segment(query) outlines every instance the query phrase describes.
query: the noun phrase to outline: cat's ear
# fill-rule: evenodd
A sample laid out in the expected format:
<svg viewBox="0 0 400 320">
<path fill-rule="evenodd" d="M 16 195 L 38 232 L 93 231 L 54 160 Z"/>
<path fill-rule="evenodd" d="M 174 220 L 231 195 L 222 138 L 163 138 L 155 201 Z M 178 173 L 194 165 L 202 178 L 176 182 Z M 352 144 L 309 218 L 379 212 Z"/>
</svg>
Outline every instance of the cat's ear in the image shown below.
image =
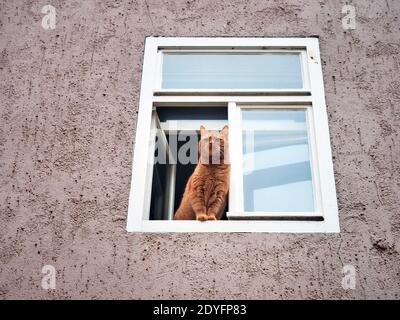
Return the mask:
<svg viewBox="0 0 400 320">
<path fill-rule="evenodd" d="M 229 128 L 228 125 L 225 125 L 221 131 L 221 134 L 226 137 L 228 137 Z"/>
<path fill-rule="evenodd" d="M 201 136 L 204 136 L 206 134 L 206 130 L 204 126 L 202 124 L 200 127 L 200 132 Z"/>
</svg>

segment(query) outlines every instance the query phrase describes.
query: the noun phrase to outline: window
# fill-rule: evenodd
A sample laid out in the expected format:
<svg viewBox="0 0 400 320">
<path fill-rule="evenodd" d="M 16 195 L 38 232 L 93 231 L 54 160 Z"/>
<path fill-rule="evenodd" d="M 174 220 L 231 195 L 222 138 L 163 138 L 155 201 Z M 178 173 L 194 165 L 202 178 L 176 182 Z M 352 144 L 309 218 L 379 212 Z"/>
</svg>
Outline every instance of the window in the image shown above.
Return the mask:
<svg viewBox="0 0 400 320">
<path fill-rule="evenodd" d="M 177 53 L 165 52 L 163 56 L 162 79 L 162 89 L 169 89 L 279 89 L 283 88 L 294 89 L 303 89 L 303 84 L 301 74 L 301 60 L 300 53 L 257 52 L 225 53 L 218 52 L 216 53 L 207 52 Z"/>
<path fill-rule="evenodd" d="M 127 231 L 148 232 L 339 232 L 338 213 L 321 66 L 318 39 L 314 38 L 155 38 L 151 37 L 146 40 L 135 147 L 127 226 Z M 229 197 L 223 220 L 202 222 L 193 220 L 187 221 L 171 220 L 178 206 L 186 184 L 196 165 L 199 151 L 188 149 L 188 145 L 197 145 L 200 124 L 211 130 L 221 130 L 225 125 L 229 126 L 229 155 L 231 167 Z"/>
</svg>

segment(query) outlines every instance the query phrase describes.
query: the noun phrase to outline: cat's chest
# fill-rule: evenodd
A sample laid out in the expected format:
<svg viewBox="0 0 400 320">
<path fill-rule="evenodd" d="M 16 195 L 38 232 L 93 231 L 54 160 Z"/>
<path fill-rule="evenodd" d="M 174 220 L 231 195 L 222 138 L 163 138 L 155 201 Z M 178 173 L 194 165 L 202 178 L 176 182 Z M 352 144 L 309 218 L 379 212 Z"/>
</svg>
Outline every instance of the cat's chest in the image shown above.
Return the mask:
<svg viewBox="0 0 400 320">
<path fill-rule="evenodd" d="M 198 172 L 199 181 L 201 181 L 203 192 L 204 190 L 204 196 L 206 200 L 214 195 L 215 195 L 216 191 L 220 189 L 224 186 L 225 182 L 223 172 L 218 171 L 211 168 L 204 168 L 204 166 L 200 172 Z"/>
<path fill-rule="evenodd" d="M 205 198 L 209 198 L 214 191 L 217 184 L 215 179 L 213 178 L 206 178 L 204 182 L 204 192 Z"/>
</svg>

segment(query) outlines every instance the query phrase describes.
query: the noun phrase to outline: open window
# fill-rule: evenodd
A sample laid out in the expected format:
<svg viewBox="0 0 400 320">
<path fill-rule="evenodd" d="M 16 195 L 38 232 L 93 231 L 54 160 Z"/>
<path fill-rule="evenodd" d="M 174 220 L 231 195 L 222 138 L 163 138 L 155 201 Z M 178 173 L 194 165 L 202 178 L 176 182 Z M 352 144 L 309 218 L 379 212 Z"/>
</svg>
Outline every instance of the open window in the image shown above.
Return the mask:
<svg viewBox="0 0 400 320">
<path fill-rule="evenodd" d="M 154 108 L 153 113 L 153 123 L 152 128 L 155 143 L 154 150 L 154 159 L 150 211 L 149 220 L 172 220 L 174 213 L 179 206 L 187 181 L 193 172 L 198 160 L 198 142 L 200 138 L 200 134 L 199 129 L 201 125 L 205 126 L 208 130 L 221 130 L 228 122 L 228 115 L 226 107 L 182 107 L 164 107 Z"/>
<path fill-rule="evenodd" d="M 339 225 L 328 126 L 317 38 L 146 38 L 146 45 L 135 147 L 127 229 L 131 231 L 168 232 L 213 232 L 339 232 Z M 193 171 L 198 157 L 197 149 L 186 148 L 190 141 L 198 141 L 200 124 L 211 130 L 220 130 L 225 124 L 229 125 L 230 157 L 231 169 L 229 197 L 223 220 L 202 222 L 196 221 L 173 221 L 173 215 L 179 205 L 186 183 Z"/>
</svg>

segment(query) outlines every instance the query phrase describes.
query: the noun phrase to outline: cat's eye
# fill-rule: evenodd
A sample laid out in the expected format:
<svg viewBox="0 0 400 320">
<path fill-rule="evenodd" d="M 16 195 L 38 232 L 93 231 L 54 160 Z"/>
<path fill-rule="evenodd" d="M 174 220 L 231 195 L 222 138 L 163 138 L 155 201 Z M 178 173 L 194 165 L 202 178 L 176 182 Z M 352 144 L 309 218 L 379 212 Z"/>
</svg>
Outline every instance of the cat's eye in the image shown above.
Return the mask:
<svg viewBox="0 0 400 320">
<path fill-rule="evenodd" d="M 319 43 L 317 38 L 163 38 L 147 38 L 146 44 L 138 123 L 136 136 L 127 230 L 131 231 L 176 232 L 339 232 L 337 204 L 321 66 L 319 55 Z M 230 166 L 229 191 L 220 221 L 173 220 L 182 198 L 187 184 L 200 160 L 206 160 L 207 156 L 226 156 L 213 146 L 225 142 L 218 134 L 211 135 L 207 130 L 222 130 L 227 124 L 229 128 L 226 149 Z M 213 185 L 202 188 L 205 193 L 213 190 Z M 200 126 L 205 127 L 207 133 L 200 134 Z M 210 176 L 209 183 L 213 183 L 214 178 Z M 210 155 L 201 152 L 215 152 Z"/>
</svg>

